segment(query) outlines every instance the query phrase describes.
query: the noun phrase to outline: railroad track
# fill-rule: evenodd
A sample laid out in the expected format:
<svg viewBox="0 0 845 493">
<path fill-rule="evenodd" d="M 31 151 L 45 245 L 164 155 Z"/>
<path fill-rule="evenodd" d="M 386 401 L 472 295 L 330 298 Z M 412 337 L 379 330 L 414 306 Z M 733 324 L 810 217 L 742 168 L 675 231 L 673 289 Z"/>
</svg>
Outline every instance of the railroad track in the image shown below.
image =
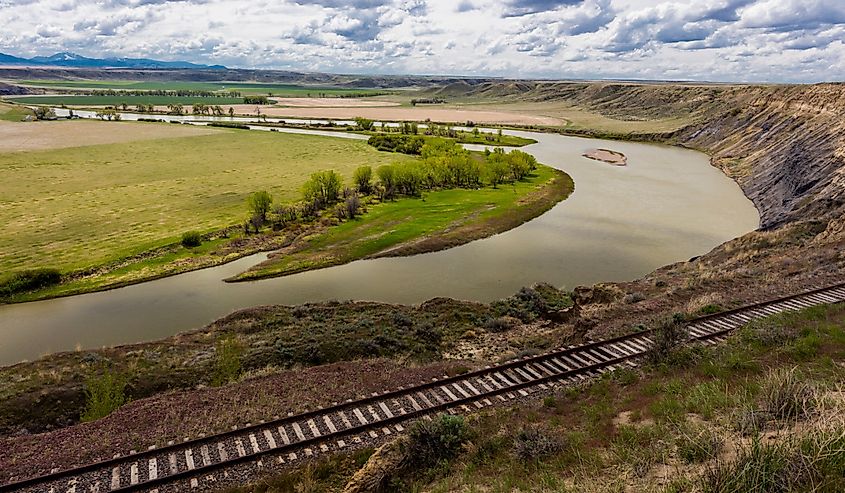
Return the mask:
<svg viewBox="0 0 845 493">
<path fill-rule="evenodd" d="M 525 396 L 554 384 L 577 383 L 623 366 L 634 366 L 652 344 L 653 330 L 648 330 L 610 339 L 573 346 L 488 367 L 461 375 L 436 379 L 426 383 L 344 402 L 316 410 L 243 427 L 215 435 L 174 443 L 64 471 L 60 471 L 0 486 L 0 493 L 13 491 L 63 493 L 208 490 L 232 480 L 231 471 L 248 476 L 257 470 L 306 459 L 316 454 L 344 449 L 360 442 L 403 431 L 410 421 L 442 412 L 465 413 Z M 690 340 L 714 344 L 721 342 L 734 330 L 753 320 L 783 312 L 845 301 L 845 284 L 832 286 L 694 319 L 686 325 Z"/>
</svg>

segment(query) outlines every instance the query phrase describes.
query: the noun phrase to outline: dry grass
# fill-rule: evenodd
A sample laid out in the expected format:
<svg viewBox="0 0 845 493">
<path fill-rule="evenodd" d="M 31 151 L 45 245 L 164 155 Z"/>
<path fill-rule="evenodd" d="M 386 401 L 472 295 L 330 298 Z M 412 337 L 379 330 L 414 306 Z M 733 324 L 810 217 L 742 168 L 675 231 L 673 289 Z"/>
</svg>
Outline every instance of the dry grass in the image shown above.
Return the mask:
<svg viewBox="0 0 845 493">
<path fill-rule="evenodd" d="M 218 132 L 211 128 L 176 125 L 156 125 L 126 122 L 105 122 L 76 120 L 72 121 L 13 122 L 0 121 L 0 153 L 8 152 L 45 150 L 107 144 L 123 143 L 159 139 L 206 135 Z"/>
<path fill-rule="evenodd" d="M 240 223 L 247 215 L 245 196 L 264 188 L 283 201 L 298 199 L 301 185 L 313 171 L 333 169 L 348 177 L 358 165 L 381 165 L 404 157 L 379 152 L 363 142 L 324 137 L 263 132 L 215 131 L 178 125 L 81 122 L 56 122 L 55 127 L 37 124 L 8 124 L 41 133 L 52 128 L 63 129 L 69 141 L 71 133 L 98 134 L 104 129 L 129 137 L 137 128 L 158 140 L 14 153 L 0 153 L 0 195 L 4 203 L 0 211 L 0 270 L 21 269 L 48 266 L 66 270 L 89 267 L 177 241 L 185 230 L 205 231 Z M 178 138 L 160 139 L 166 135 L 184 136 Z M 75 137 L 83 143 L 87 137 Z"/>
</svg>

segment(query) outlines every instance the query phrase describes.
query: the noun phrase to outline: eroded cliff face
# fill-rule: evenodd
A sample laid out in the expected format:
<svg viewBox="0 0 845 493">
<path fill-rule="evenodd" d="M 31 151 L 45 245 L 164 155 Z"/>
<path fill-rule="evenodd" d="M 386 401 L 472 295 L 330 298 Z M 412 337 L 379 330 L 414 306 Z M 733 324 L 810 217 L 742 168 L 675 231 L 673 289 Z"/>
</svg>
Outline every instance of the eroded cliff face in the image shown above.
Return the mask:
<svg viewBox="0 0 845 493">
<path fill-rule="evenodd" d="M 705 150 L 713 155 L 713 162 L 736 180 L 761 212 L 762 227 L 766 229 L 799 220 L 814 219 L 831 219 L 842 215 L 845 198 L 845 84 L 822 84 L 824 85 L 734 88 L 721 94 L 722 103 L 710 110 L 702 123 L 694 124 L 678 132 L 675 137 L 680 143 Z"/>
</svg>

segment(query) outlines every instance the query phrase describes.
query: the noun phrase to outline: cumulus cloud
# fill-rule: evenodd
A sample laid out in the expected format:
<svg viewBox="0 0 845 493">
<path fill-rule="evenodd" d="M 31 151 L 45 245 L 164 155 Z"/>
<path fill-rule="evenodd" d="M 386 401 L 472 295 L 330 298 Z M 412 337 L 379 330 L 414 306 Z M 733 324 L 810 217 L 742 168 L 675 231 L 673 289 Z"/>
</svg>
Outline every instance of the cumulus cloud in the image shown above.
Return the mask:
<svg viewBox="0 0 845 493">
<path fill-rule="evenodd" d="M 78 0 L 0 0 L 0 52 L 24 56 L 50 55 L 58 51 L 73 51 L 87 57 L 153 57 L 244 67 L 372 73 L 426 73 L 513 77 L 678 79 L 764 81 L 812 81 L 845 79 L 845 0 L 308 0 L 250 1 L 244 0 L 103 0 L 95 3 Z"/>
</svg>

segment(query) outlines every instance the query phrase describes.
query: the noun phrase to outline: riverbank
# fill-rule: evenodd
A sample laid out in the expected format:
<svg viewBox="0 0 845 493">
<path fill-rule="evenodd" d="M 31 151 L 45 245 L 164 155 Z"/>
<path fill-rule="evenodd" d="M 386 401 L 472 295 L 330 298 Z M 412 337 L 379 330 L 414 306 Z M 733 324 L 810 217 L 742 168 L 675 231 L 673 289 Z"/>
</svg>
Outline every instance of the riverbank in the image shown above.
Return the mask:
<svg viewBox="0 0 845 493">
<path fill-rule="evenodd" d="M 200 246 L 187 249 L 178 243 L 169 244 L 122 259 L 65 275 L 60 284 L 8 297 L 2 301 L 13 303 L 41 300 L 118 288 L 223 264 L 260 252 L 277 251 L 273 257 L 284 262 L 270 260 L 231 280 L 250 280 L 286 275 L 377 256 L 401 256 L 443 250 L 509 230 L 540 215 L 567 197 L 574 190 L 574 184 L 567 174 L 541 165 L 532 175 L 511 185 L 477 190 L 457 189 L 426 192 L 422 198 L 405 198 L 373 206 L 360 218 L 335 225 L 331 221 L 323 220 L 293 224 L 280 231 L 266 231 L 257 235 L 244 234 L 242 226 L 234 226 L 206 233 Z M 405 223 L 403 227 L 395 228 L 397 222 Z"/>
<path fill-rule="evenodd" d="M 37 197 L 37 204 L 50 202 L 51 219 L 81 225 L 79 230 L 31 227 L 48 218 L 37 216 L 38 207 L 23 209 L 23 199 L 17 205 L 16 189 L 10 190 L 13 203 L 7 210 L 9 227 L 4 230 L 9 238 L 0 237 L 0 244 L 13 262 L 8 268 L 20 271 L 21 267 L 46 268 L 62 274 L 60 283 L 28 291 L 0 293 L 0 304 L 33 301 L 112 289 L 224 264 L 256 253 L 280 249 L 326 231 L 329 221 L 298 222 L 283 230 L 259 235 L 244 234 L 242 227 L 233 225 L 243 207 L 243 194 L 233 193 L 232 186 L 244 190 L 267 188 L 282 200 L 295 197 L 299 185 L 316 166 L 334 167 L 347 176 L 360 164 L 377 165 L 415 159 L 401 154 L 379 152 L 362 142 L 331 140 L 321 136 L 296 135 L 178 126 L 179 134 L 195 132 L 203 137 L 163 139 L 161 134 L 146 142 L 136 142 L 127 134 L 138 129 L 144 140 L 150 132 L 170 125 L 145 123 L 72 121 L 7 124 L 12 127 L 25 127 L 30 134 L 39 128 L 70 126 L 103 126 L 99 135 L 125 139 L 122 145 L 93 142 L 84 147 L 59 151 L 67 143 L 55 141 L 63 133 L 52 132 L 27 153 L 0 154 L 0 166 L 13 175 L 8 182 L 18 185 L 52 172 L 41 164 L 59 160 L 66 164 L 58 171 L 62 176 L 45 197 Z M 190 214 L 193 227 L 202 231 L 203 245 L 185 249 L 178 240 L 180 217 Z M 505 144 L 524 145 L 537 141 L 527 138 L 460 131 L 459 140 L 471 141 L 493 139 Z M 78 179 L 90 170 L 91 160 L 105 162 L 109 168 L 93 190 L 87 190 Z M 173 196 L 196 194 L 198 190 L 189 190 L 200 176 L 203 196 L 192 202 L 181 196 L 174 206 Z M 178 152 L 186 164 L 174 170 L 167 156 Z M 97 207 L 107 207 L 108 227 L 88 216 L 107 213 Z M 133 211 L 132 222 L 123 221 L 123 212 L 127 207 Z M 46 243 L 50 249 L 26 250 L 28 245 Z M 530 191 L 519 184 L 517 201 Z M 529 196 L 525 199 L 532 204 L 547 200 Z M 463 201 L 463 192 L 454 191 L 454 200 Z M 233 173 L 239 176 L 236 184 L 226 180 Z M 113 189 L 123 195 L 120 200 L 109 195 Z M 408 235 L 402 241 L 417 241 L 417 235 Z M 419 202 L 409 202 L 411 216 Z M 272 162 L 280 158 L 287 166 L 279 167 Z M 426 251 L 448 248 L 449 242 L 437 248 L 429 247 Z M 479 226 L 492 234 L 503 231 Z M 86 241 L 80 242 L 72 234 L 84 235 Z M 17 224 L 29 226 L 21 235 Z M 232 159 L 249 164 L 232 166 Z M 479 211 L 469 207 L 468 214 L 474 215 Z M 150 201 L 150 193 L 161 197 Z M 67 203 L 80 199 L 84 204 Z M 132 165 L 143 161 L 144 167 Z M 485 237 L 476 233 L 472 239 Z"/>
<path fill-rule="evenodd" d="M 574 189 L 574 183 L 566 173 L 545 166 L 541 166 L 524 181 L 476 190 L 457 189 L 428 192 L 419 198 L 409 198 L 373 205 L 361 221 L 350 221 L 317 234 L 301 235 L 287 246 L 271 254 L 268 260 L 227 281 L 242 281 L 282 276 L 347 263 L 359 259 L 413 255 L 447 249 L 512 229 L 542 214 L 570 195 Z"/>
</svg>

